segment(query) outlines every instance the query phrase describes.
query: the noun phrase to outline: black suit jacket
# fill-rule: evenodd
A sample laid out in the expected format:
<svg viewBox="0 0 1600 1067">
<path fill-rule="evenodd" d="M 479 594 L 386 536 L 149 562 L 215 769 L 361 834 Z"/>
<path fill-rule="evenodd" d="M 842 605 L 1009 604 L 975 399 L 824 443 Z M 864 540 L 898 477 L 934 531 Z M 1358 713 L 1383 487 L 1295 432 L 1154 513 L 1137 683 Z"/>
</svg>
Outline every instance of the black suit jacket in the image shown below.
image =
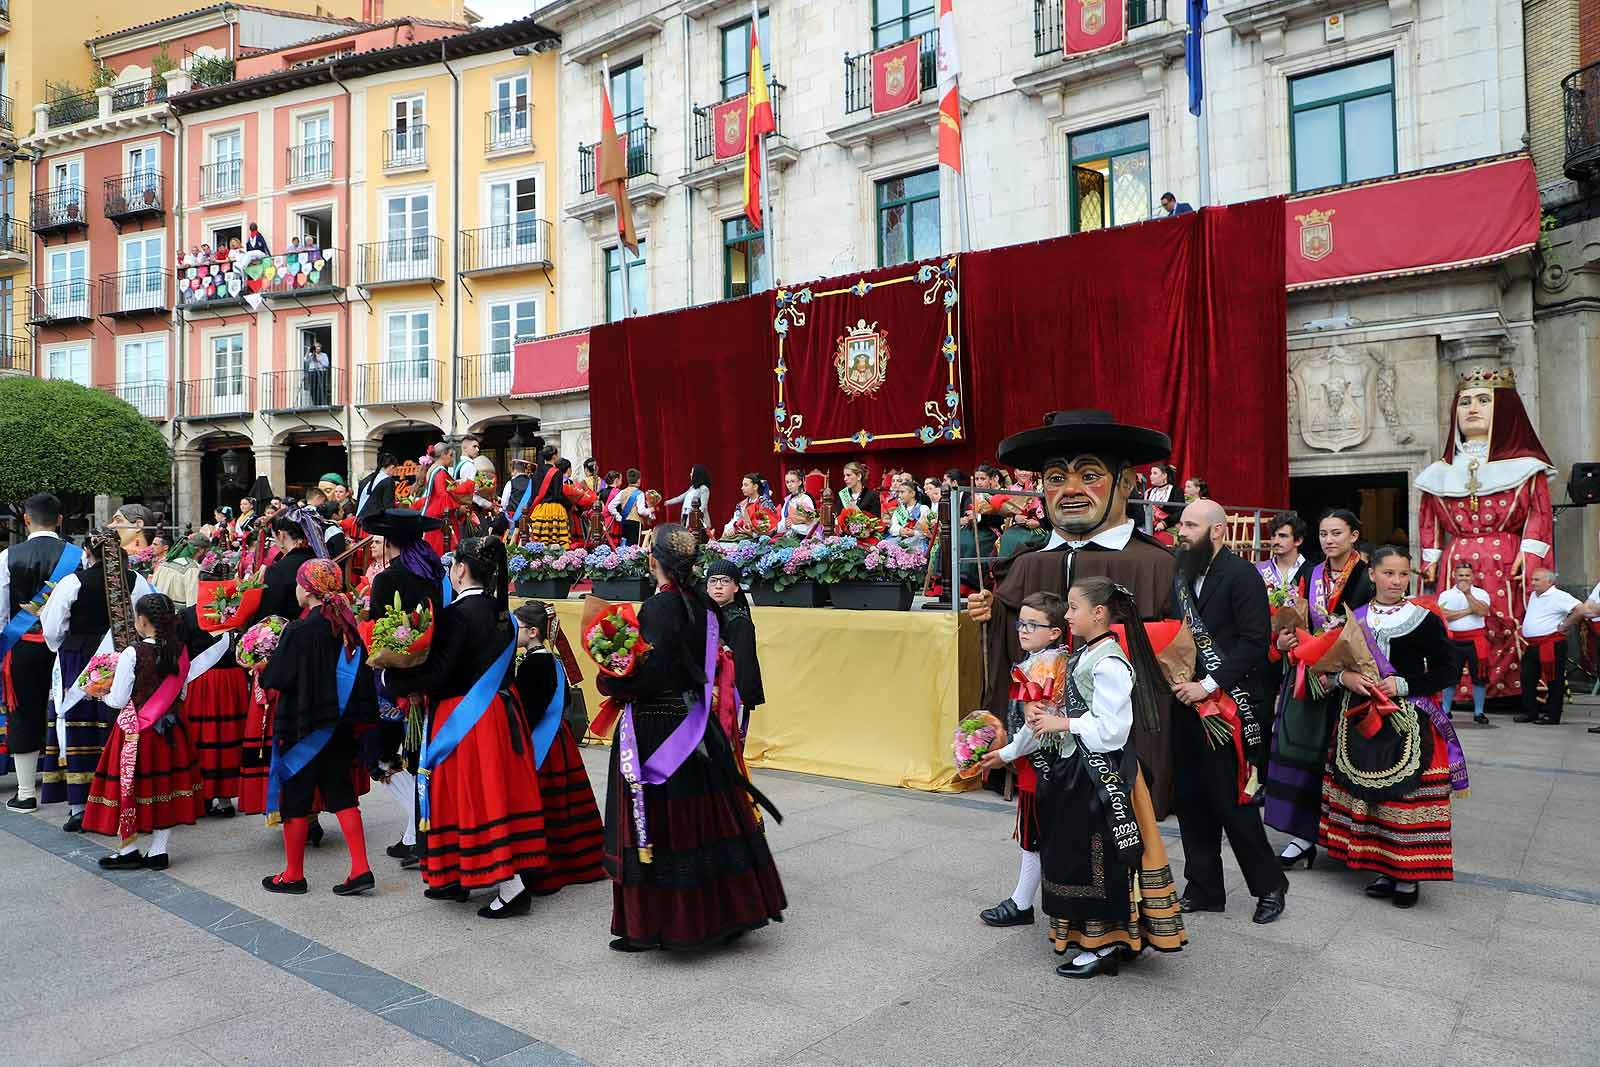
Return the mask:
<svg viewBox="0 0 1600 1067">
<path fill-rule="evenodd" d="M 370 491 L 369 495 L 357 515 L 357 520 L 363 522 L 371 516 L 395 506 L 395 479 L 391 477 L 385 479 Z M 360 482 L 357 489 L 357 500 L 365 492 L 380 472 L 375 471 Z"/>
<path fill-rule="evenodd" d="M 1220 667 L 1209 673 L 1221 691 L 1241 686 L 1254 697 L 1259 708 L 1265 696 L 1262 674 L 1270 638 L 1270 609 L 1265 585 L 1252 565 L 1223 547 L 1213 560 L 1196 600 L 1202 622 L 1221 658 Z M 1204 678 L 1208 672 L 1197 659 L 1195 679 Z"/>
</svg>

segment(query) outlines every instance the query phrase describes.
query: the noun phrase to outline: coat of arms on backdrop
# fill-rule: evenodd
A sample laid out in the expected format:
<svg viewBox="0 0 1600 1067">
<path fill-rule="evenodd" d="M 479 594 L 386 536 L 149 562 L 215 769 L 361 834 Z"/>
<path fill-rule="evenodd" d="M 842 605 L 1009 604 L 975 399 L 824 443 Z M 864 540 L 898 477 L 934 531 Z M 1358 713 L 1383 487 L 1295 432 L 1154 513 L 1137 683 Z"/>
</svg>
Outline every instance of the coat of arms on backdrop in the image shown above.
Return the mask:
<svg viewBox="0 0 1600 1067">
<path fill-rule="evenodd" d="M 875 395 L 885 382 L 889 357 L 886 331 L 879 330 L 876 322 L 869 325 L 864 319 L 859 319 L 856 325 L 837 339 L 834 362 L 840 388 L 848 397 Z"/>
<path fill-rule="evenodd" d="M 1081 9 L 1081 26 L 1084 33 L 1092 35 L 1100 33 L 1106 26 L 1105 0 L 1084 0 Z"/>
<path fill-rule="evenodd" d="M 1333 232 L 1331 220 L 1336 209 L 1325 210 L 1313 209 L 1308 214 L 1294 216 L 1301 226 L 1300 235 L 1300 251 L 1303 258 L 1313 261 L 1322 260 L 1333 251 Z"/>
<path fill-rule="evenodd" d="M 887 61 L 884 78 L 885 89 L 892 96 L 899 97 L 904 90 L 906 85 L 906 59 L 902 56 L 898 56 Z"/>
</svg>

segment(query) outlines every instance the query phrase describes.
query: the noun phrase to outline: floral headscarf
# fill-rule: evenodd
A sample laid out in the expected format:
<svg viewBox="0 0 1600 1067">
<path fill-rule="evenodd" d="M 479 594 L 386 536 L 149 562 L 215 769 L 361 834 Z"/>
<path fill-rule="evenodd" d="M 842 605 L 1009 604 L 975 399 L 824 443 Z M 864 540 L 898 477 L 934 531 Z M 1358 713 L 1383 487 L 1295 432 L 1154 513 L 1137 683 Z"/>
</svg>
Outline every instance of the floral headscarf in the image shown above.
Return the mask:
<svg viewBox="0 0 1600 1067">
<path fill-rule="evenodd" d="M 360 642 L 357 626 L 345 588 L 343 572 L 338 565 L 327 559 L 312 559 L 301 564 L 296 575 L 297 584 L 320 600 L 324 617 L 347 648 L 354 648 Z"/>
</svg>

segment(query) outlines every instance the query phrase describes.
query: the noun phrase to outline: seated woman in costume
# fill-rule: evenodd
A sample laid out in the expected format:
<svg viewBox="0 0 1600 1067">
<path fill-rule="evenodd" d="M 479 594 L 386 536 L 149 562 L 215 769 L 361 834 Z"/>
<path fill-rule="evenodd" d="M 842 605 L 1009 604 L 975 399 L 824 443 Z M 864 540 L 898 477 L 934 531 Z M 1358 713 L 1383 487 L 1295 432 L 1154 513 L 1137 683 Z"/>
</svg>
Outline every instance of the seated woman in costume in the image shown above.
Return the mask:
<svg viewBox="0 0 1600 1067">
<path fill-rule="evenodd" d="M 1086 978 L 1119 972 L 1119 956 L 1135 960 L 1145 947 L 1168 952 L 1181 950 L 1187 940 L 1168 861 L 1143 772 L 1128 743 L 1136 716 L 1149 723 L 1157 714 L 1157 685 L 1165 686 L 1131 592 L 1102 576 L 1079 579 L 1068 592 L 1067 620 L 1077 647 L 1067 665 L 1067 699 L 1064 714 L 1052 714 L 1042 703 L 1029 706 L 1028 723 L 1041 742 L 1034 754 L 1044 910 L 1053 917 L 1051 936 L 1059 954 L 1078 948 L 1076 957 L 1056 969 L 1062 977 Z M 1132 654 L 1124 653 L 1110 627 L 1121 624 Z"/>
<path fill-rule="evenodd" d="M 528 600 L 513 612 L 520 626 L 517 637 L 520 660 L 515 671 L 515 689 L 524 714 L 530 723 L 549 854 L 548 865 L 529 877 L 527 887 L 534 896 L 552 895 L 565 886 L 599 881 L 605 877 L 603 862 L 603 823 L 575 735 L 563 716 L 571 687 L 583 679 L 553 607 L 540 600 Z"/>
<path fill-rule="evenodd" d="M 744 475 L 741 481 L 741 500 L 723 531 L 723 539 L 730 539 L 740 536 L 745 532 L 755 530 L 764 525 L 768 532 L 777 526 L 778 515 L 764 503 L 766 492 L 766 481 L 759 473 L 752 472 Z"/>
<path fill-rule="evenodd" d="M 1005 518 L 996 554 L 1003 559 L 1018 552 L 1042 547 L 1048 539 L 1048 531 L 1043 522 L 1044 515 L 1042 499 L 1024 494 L 1038 492 L 1034 473 L 1018 469 L 1014 473 L 1009 486 L 1010 492 L 995 495 L 991 499 L 992 508 Z"/>
<path fill-rule="evenodd" d="M 1454 790 L 1468 787 L 1464 757 L 1441 694 L 1455 685 L 1461 671 L 1461 654 L 1453 647 L 1440 617 L 1406 598 L 1412 573 L 1408 557 L 1393 545 L 1375 549 L 1371 565 L 1377 595 L 1345 624 L 1361 627 L 1381 677 L 1376 681 L 1350 669 L 1324 681 L 1342 688 L 1330 759 L 1324 775 L 1318 839 L 1329 855 L 1353 868 L 1378 872 L 1365 891 L 1370 898 L 1390 898 L 1397 908 L 1416 905 L 1421 881 L 1453 879 L 1451 802 Z"/>
<path fill-rule="evenodd" d="M 804 491 L 804 479 L 801 471 L 792 468 L 785 473 L 784 478 L 787 493 L 779 510 L 778 533 L 808 537 L 815 528 L 817 521 L 817 507 L 811 496 Z"/>
<path fill-rule="evenodd" d="M 1208 481 L 1198 476 L 1192 476 L 1184 482 L 1184 495 L 1186 502 L 1192 502 L 1196 500 L 1210 499 Z"/>
<path fill-rule="evenodd" d="M 930 509 L 917 502 L 915 488 L 910 480 L 903 480 L 896 486 L 897 504 L 891 514 L 888 529 L 889 536 L 898 540 L 908 547 L 926 550 L 929 542 L 929 529 Z"/>
<path fill-rule="evenodd" d="M 845 484 L 837 493 L 841 516 L 844 511 L 853 508 L 877 518 L 881 517 L 882 505 L 880 496 L 877 490 L 871 488 L 867 483 L 868 471 L 866 464 L 858 460 L 853 460 L 844 464 L 843 477 Z"/>
</svg>

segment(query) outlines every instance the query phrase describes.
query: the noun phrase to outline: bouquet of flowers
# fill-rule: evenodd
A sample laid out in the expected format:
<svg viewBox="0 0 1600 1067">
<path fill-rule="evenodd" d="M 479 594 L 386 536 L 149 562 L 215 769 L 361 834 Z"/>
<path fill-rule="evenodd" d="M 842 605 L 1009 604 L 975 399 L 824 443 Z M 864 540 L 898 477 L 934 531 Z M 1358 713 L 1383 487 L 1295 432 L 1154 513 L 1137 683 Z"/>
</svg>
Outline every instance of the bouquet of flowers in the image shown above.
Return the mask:
<svg viewBox="0 0 1600 1067">
<path fill-rule="evenodd" d="M 627 580 L 644 578 L 648 573 L 648 552 L 643 546 L 623 545 L 614 548 L 604 543 L 584 556 L 583 575 L 592 580 Z"/>
<path fill-rule="evenodd" d="M 97 700 L 107 696 L 111 690 L 119 656 L 113 653 L 102 653 L 92 657 L 76 681 L 75 686 L 82 691 L 87 698 Z"/>
<path fill-rule="evenodd" d="M 425 604 L 418 610 L 406 611 L 397 592 L 391 605 L 386 607 L 382 616 L 358 624 L 358 629 L 368 653 L 368 664 L 375 669 L 416 667 L 426 659 L 434 635 L 434 619 L 431 605 Z"/>
<path fill-rule="evenodd" d="M 150 579 L 159 560 L 157 548 L 152 544 L 145 548 L 129 555 L 128 560 L 129 566 L 138 574 Z"/>
<path fill-rule="evenodd" d="M 978 775 L 977 765 L 985 755 L 1004 746 L 1007 738 L 1005 727 L 989 712 L 977 712 L 965 718 L 954 732 L 952 748 L 959 777 L 966 779 Z"/>
<path fill-rule="evenodd" d="M 478 472 L 474 479 L 476 495 L 488 498 L 493 497 L 496 486 L 496 480 L 494 474 L 487 472 Z"/>
<path fill-rule="evenodd" d="M 265 590 L 265 582 L 247 577 L 246 578 L 199 582 L 197 600 L 199 604 L 198 621 L 201 629 L 211 633 L 237 629 L 258 610 Z"/>
<path fill-rule="evenodd" d="M 650 648 L 642 637 L 636 613 L 631 603 L 613 604 L 591 595 L 585 601 L 581 630 L 582 643 L 586 651 L 602 671 L 617 677 L 624 677 L 630 674 Z"/>
<path fill-rule="evenodd" d="M 771 536 L 777 525 L 778 515 L 762 505 L 752 509 L 742 509 L 733 525 L 733 534 L 736 539 L 749 540 L 758 539 Z"/>
<path fill-rule="evenodd" d="M 286 620 L 279 616 L 270 616 L 250 627 L 240 638 L 236 650 L 237 661 L 246 669 L 257 670 L 265 666 L 276 649 Z"/>
<path fill-rule="evenodd" d="M 790 522 L 792 526 L 813 526 L 818 520 L 819 516 L 816 508 L 797 503 L 790 508 Z"/>
<path fill-rule="evenodd" d="M 838 526 L 841 534 L 863 541 L 872 540 L 882 536 L 885 526 L 882 520 L 856 508 L 852 507 L 843 509 L 838 520 Z"/>
<path fill-rule="evenodd" d="M 577 578 L 584 569 L 586 557 L 581 548 L 562 549 L 542 542 L 527 542 L 518 546 L 508 561 L 509 575 L 513 582 Z"/>
<path fill-rule="evenodd" d="M 654 520 L 645 520 L 645 525 L 652 526 L 662 521 L 664 517 L 660 513 L 663 498 L 658 490 L 646 490 L 645 497 L 645 504 L 655 515 Z"/>
</svg>

